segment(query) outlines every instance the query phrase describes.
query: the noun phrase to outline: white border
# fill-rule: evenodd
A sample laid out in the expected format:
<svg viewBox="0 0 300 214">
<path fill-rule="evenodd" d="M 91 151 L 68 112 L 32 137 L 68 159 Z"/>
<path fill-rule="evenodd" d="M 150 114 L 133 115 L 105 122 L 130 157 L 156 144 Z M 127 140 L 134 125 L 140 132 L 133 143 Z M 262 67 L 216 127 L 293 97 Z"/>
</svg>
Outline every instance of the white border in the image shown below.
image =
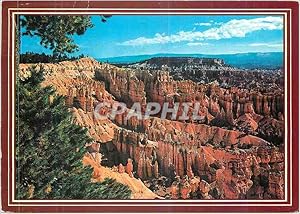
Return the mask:
<svg viewBox="0 0 300 214">
<path fill-rule="evenodd" d="M 287 185 L 285 184 L 285 200 L 156 200 L 107 200 L 15 200 L 14 190 L 12 193 L 12 202 L 19 204 L 8 204 L 8 206 L 86 206 L 162 206 L 241 206 L 292 206 L 292 143 L 290 146 L 290 194 L 290 204 L 278 204 L 278 202 L 287 202 Z M 182 8 L 172 8 L 168 9 L 164 8 L 115 8 L 8 8 L 8 15 L 12 14 L 13 23 L 15 23 L 15 15 L 26 14 L 67 14 L 64 12 L 55 12 L 59 10 L 69 10 L 73 11 L 82 9 L 83 10 L 102 10 L 97 12 L 67 12 L 69 14 L 83 14 L 87 15 L 102 14 L 131 15 L 135 14 L 143 15 L 148 14 L 154 15 L 158 14 L 165 15 L 177 14 L 184 15 L 188 14 L 193 15 L 199 15 L 216 14 L 211 12 L 201 12 L 201 10 L 208 10 L 212 11 L 225 10 L 235 10 L 233 9 L 224 9 L 220 8 L 214 9 Z M 238 14 L 249 15 L 265 15 L 269 13 L 265 12 L 248 12 L 250 10 L 258 11 L 260 10 L 264 11 L 269 10 L 271 15 L 283 15 L 285 22 L 284 34 L 285 34 L 285 78 L 285 117 L 288 117 L 287 110 L 287 33 L 287 12 L 272 12 L 275 10 L 285 10 L 291 13 L 291 9 L 285 8 L 267 9 L 257 9 L 236 9 L 239 10 L 246 10 L 247 12 L 224 12 L 224 15 Z M 10 17 L 8 23 L 8 30 L 9 34 L 8 39 L 8 65 L 9 66 L 10 46 L 12 42 L 12 66 L 11 71 L 14 71 L 14 55 L 15 43 L 14 45 L 15 27 L 12 28 L 12 41 L 10 41 Z M 12 155 L 11 159 L 12 165 L 12 178 L 10 178 L 10 174 L 8 172 L 8 181 L 12 183 L 12 191 L 15 185 L 14 178 L 14 147 L 12 147 Z M 287 134 L 285 131 L 285 181 L 287 181 Z M 37 204 L 32 204 L 32 202 L 62 203 L 67 202 L 85 202 L 86 204 Z M 267 204 L 226 204 L 219 204 L 219 203 L 234 202 L 241 202 L 245 203 L 250 202 L 263 202 L 261 201 L 269 203 Z M 19 11 L 26 10 L 53 10 L 53 12 L 11 12 L 11 10 L 15 10 Z M 9 142 L 8 147 L 8 153 L 9 155 L 10 142 L 15 142 L 14 129 L 15 124 L 12 124 L 12 138 Z M 138 10 L 145 11 L 149 10 L 158 11 L 164 11 L 162 12 L 124 12 L 124 10 Z M 12 105 L 8 105 L 12 111 L 12 118 L 14 118 L 15 108 L 14 98 L 12 101 Z M 190 12 L 186 13 L 182 12 L 165 12 L 173 10 L 194 11 L 200 10 L 197 12 Z M 290 72 L 290 100 L 291 102 L 292 76 Z M 291 110 L 292 106 L 290 102 L 290 122 L 292 117 L 292 112 Z M 101 204 L 87 204 L 87 202 L 101 202 Z M 290 137 L 292 136 L 292 123 L 290 123 Z M 189 202 L 189 204 L 174 204 L 177 202 Z M 119 12 L 101 12 L 107 10 L 121 11 Z M 141 204 L 144 202 L 153 202 L 156 204 Z M 291 73 L 292 57 L 290 57 L 290 71 Z M 285 130 L 287 130 L 287 119 L 285 118 Z M 8 120 L 8 139 L 9 135 L 10 125 Z M 15 91 L 12 89 L 12 97 L 15 97 Z M 14 75 L 12 75 L 12 85 L 14 85 Z M 8 67 L 8 79 L 9 81 L 10 68 Z M 10 96 L 8 96 L 8 104 L 10 104 Z M 130 202 L 130 204 L 115 204 L 116 203 L 127 203 Z M 104 202 L 113 202 L 114 204 L 108 204 Z M 272 204 L 267 202 L 277 202 L 277 204 Z M 9 194 L 8 190 L 8 202 L 10 202 Z M 24 203 L 28 202 L 31 204 L 21 204 L 20 202 Z M 8 113 L 8 118 L 10 118 L 10 110 Z M 10 82 L 8 81 L 8 88 L 10 87 Z M 8 163 L 10 167 L 10 162 L 8 157 Z M 201 202 L 209 203 L 207 204 L 201 204 Z M 214 202 L 219 202 L 216 204 L 210 204 Z M 162 204 L 165 203 L 169 203 L 172 202 L 172 204 Z M 290 36 L 291 38 L 291 27 L 290 29 Z M 291 17 L 290 19 L 290 27 L 291 25 Z M 290 44 L 292 40 L 290 39 Z"/>
</svg>

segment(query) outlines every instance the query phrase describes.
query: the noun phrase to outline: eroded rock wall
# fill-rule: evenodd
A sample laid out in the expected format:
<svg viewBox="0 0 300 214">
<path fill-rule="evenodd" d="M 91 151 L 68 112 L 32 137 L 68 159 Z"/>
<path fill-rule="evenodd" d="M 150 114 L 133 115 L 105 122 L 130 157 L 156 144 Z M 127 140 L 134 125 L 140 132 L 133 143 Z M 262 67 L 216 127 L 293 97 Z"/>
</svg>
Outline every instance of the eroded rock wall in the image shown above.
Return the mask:
<svg viewBox="0 0 300 214">
<path fill-rule="evenodd" d="M 165 71 L 152 72 L 119 68 L 107 64 L 103 64 L 91 59 L 85 58 L 72 62 L 63 62 L 56 64 L 42 64 L 47 72 L 43 86 L 52 85 L 57 89 L 57 93 L 65 96 L 67 105 L 74 116 L 74 122 L 88 129 L 89 134 L 95 141 L 105 144 L 106 157 L 111 165 L 119 167 L 119 171 L 126 172 L 129 177 L 134 176 L 146 182 L 150 180 L 156 180 L 160 181 L 161 177 L 168 177 L 161 194 L 172 198 L 235 199 L 284 199 L 284 147 L 283 143 L 284 129 L 284 102 L 283 95 L 279 90 L 273 93 L 244 89 L 239 87 L 223 88 L 213 82 L 209 84 L 198 84 L 190 80 L 176 81 Z M 175 121 L 170 120 L 172 115 L 167 115 L 167 119 L 161 119 L 156 115 L 147 119 L 140 120 L 134 116 L 127 120 L 128 110 L 135 101 L 141 103 L 144 109 L 147 102 L 169 103 L 170 108 L 176 102 L 190 102 L 189 116 L 196 102 L 200 104 L 197 114 L 203 119 L 196 121 L 176 121 L 183 112 L 183 107 L 179 106 L 179 112 L 176 116 Z M 96 105 L 104 101 L 112 104 L 116 102 L 125 102 L 128 108 L 126 112 L 113 119 L 98 120 L 93 113 Z M 33 65 L 20 65 L 21 74 L 25 79 L 30 73 L 28 68 Z M 100 111 L 109 111 L 110 107 Z M 278 142 L 272 142 L 275 136 Z"/>
</svg>

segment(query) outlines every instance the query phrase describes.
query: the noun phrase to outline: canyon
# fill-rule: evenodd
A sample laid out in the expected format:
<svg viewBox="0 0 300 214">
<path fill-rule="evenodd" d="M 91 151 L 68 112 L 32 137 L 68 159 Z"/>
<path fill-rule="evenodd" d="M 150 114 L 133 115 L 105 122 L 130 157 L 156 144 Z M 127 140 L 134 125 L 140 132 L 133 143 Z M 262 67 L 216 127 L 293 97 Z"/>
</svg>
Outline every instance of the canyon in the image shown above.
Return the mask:
<svg viewBox="0 0 300 214">
<path fill-rule="evenodd" d="M 202 60 L 202 67 L 193 67 L 193 75 L 184 75 L 180 61 L 176 60 L 176 64 L 170 69 L 162 63 L 157 67 L 137 66 L 118 67 L 89 58 L 83 58 L 75 61 L 65 61 L 54 64 L 48 63 L 35 64 L 38 70 L 42 67 L 46 71 L 43 86 L 51 85 L 56 89 L 57 94 L 65 97 L 65 103 L 74 116 L 74 123 L 86 128 L 90 137 L 94 139 L 93 145 L 87 145 L 87 154 L 83 159 L 83 163 L 94 167 L 93 180 L 100 181 L 107 177 L 111 177 L 129 186 L 133 193 L 132 199 L 284 199 L 285 180 L 284 125 L 284 91 L 282 74 L 257 71 L 241 71 L 225 65 L 222 60 Z M 126 118 L 135 102 L 142 105 L 141 111 L 145 112 L 146 105 L 151 102 L 168 103 L 170 108 L 179 102 L 179 108 L 175 119 L 168 113 L 166 119 L 161 119 L 158 114 L 142 119 L 134 116 L 127 120 Z M 102 114 L 112 108 L 114 103 L 122 102 L 126 103 L 127 110 L 114 118 L 96 119 L 94 113 L 95 107 L 104 101 L 110 105 L 100 109 Z M 197 115 L 202 119 L 195 121 L 189 118 L 183 121 L 177 119 L 185 112 L 183 102 L 191 103 L 186 115 L 191 115 L 193 107 L 198 103 Z M 21 64 L 19 70 L 21 79 L 30 75 L 31 64 Z M 212 67 L 212 63 L 218 64 L 219 68 Z M 214 76 L 206 78 L 210 74 L 214 72 Z"/>
</svg>

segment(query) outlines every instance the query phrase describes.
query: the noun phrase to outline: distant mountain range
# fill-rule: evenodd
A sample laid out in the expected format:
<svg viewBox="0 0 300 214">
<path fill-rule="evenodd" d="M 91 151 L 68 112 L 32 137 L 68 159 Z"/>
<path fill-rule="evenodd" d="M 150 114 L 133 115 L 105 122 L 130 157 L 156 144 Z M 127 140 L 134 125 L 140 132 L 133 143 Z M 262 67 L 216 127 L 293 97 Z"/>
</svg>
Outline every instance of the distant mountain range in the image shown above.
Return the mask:
<svg viewBox="0 0 300 214">
<path fill-rule="evenodd" d="M 104 58 L 99 58 L 96 60 L 103 62 L 107 62 L 113 64 L 129 64 L 138 62 L 150 59 L 156 57 L 188 57 L 211 58 L 216 58 L 223 59 L 226 64 L 239 68 L 248 69 L 260 68 L 267 69 L 275 69 L 283 67 L 283 52 L 269 52 L 265 53 L 248 53 L 226 54 L 215 55 L 201 54 L 175 54 L 165 53 L 149 55 L 122 56 L 118 57 Z"/>
</svg>

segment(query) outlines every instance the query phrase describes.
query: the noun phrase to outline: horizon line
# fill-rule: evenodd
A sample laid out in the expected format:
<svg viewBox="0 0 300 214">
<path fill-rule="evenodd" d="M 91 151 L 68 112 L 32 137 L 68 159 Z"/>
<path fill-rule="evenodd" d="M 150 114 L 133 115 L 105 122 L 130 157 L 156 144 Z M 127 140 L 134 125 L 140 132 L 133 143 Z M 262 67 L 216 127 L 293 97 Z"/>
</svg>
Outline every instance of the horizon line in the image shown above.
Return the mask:
<svg viewBox="0 0 300 214">
<path fill-rule="evenodd" d="M 117 56 L 99 57 L 90 56 L 88 57 L 92 57 L 96 59 L 106 59 L 110 58 L 127 57 L 141 56 L 150 55 L 148 56 L 155 55 L 171 54 L 176 55 L 193 55 L 191 54 L 198 55 L 210 55 L 214 56 L 221 55 L 226 55 L 243 54 L 252 54 L 259 53 L 263 54 L 270 53 L 284 53 L 284 51 L 269 51 L 265 52 L 244 52 L 226 53 L 218 53 L 214 54 L 206 53 L 149 53 L 134 55 L 121 55 Z"/>
</svg>

